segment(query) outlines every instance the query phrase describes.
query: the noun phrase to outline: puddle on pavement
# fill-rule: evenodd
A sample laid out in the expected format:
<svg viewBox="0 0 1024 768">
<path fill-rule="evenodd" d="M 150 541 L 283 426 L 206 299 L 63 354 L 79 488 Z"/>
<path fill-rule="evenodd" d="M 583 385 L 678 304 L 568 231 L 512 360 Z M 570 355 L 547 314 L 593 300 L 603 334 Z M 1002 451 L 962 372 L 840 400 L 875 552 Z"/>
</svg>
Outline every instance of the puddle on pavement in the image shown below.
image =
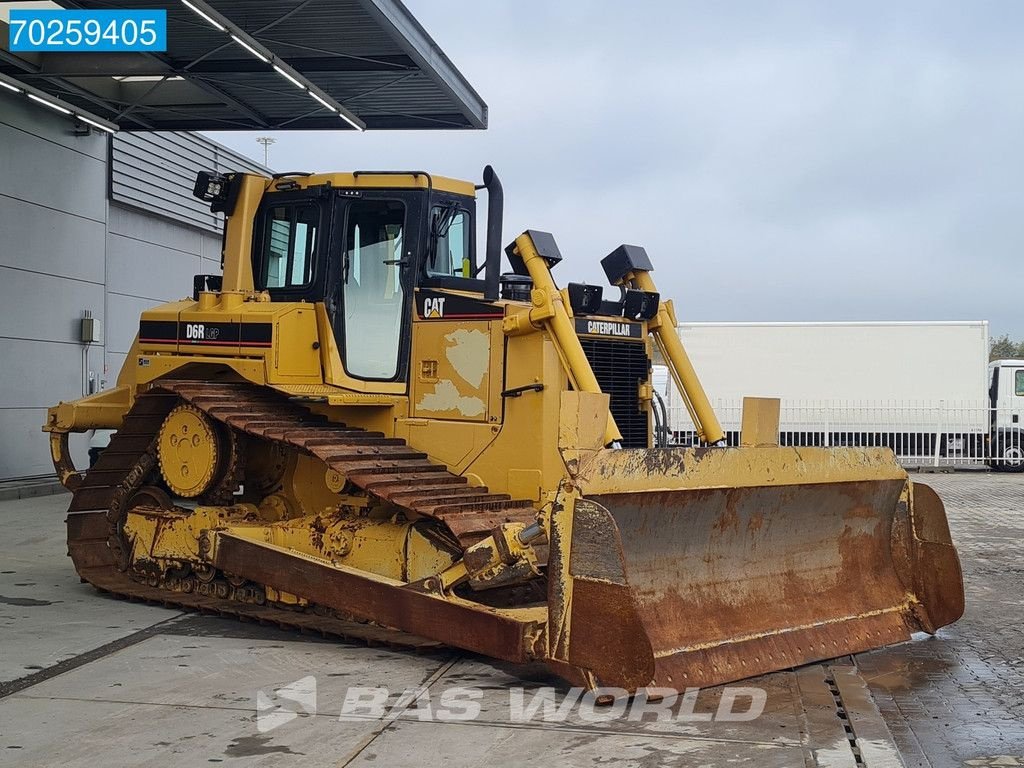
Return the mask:
<svg viewBox="0 0 1024 768">
<path fill-rule="evenodd" d="M 226 757 L 249 757 L 277 753 L 301 755 L 305 753 L 294 751 L 286 745 L 271 745 L 272 736 L 249 736 L 236 738 L 227 748 L 224 753 Z"/>
<path fill-rule="evenodd" d="M 61 601 L 49 601 L 29 598 L 15 597 L 11 597 L 0 595 L 0 604 L 5 604 L 24 607 L 47 606 L 54 604 L 54 602 L 63 602 Z"/>
</svg>

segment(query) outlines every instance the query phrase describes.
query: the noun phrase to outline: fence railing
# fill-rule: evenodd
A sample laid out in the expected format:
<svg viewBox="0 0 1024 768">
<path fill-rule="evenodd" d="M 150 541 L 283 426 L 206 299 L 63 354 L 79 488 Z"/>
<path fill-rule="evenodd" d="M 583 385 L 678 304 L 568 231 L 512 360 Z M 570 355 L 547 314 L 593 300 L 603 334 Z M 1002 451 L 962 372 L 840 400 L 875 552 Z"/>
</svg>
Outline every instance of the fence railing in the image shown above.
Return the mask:
<svg viewBox="0 0 1024 768">
<path fill-rule="evenodd" d="M 910 466 L 994 465 L 1007 468 L 1024 467 L 1024 439 L 1018 427 L 1024 427 L 1024 409 L 994 409 L 983 401 L 947 402 L 782 401 L 780 417 L 780 444 L 799 446 L 847 446 L 891 448 L 903 464 Z M 694 437 L 692 422 L 679 399 L 669 397 L 667 403 L 669 440 L 677 444 L 692 444 Z M 730 444 L 738 444 L 742 410 L 742 400 L 711 400 Z"/>
</svg>

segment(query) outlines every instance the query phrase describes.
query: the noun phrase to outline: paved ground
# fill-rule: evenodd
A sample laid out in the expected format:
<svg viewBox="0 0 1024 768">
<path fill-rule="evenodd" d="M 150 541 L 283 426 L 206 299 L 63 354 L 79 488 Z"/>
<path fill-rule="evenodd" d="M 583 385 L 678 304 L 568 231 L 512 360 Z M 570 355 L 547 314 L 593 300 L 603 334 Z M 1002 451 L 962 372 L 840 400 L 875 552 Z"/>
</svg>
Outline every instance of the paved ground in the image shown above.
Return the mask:
<svg viewBox="0 0 1024 768">
<path fill-rule="evenodd" d="M 914 477 L 930 485 L 943 497 L 964 572 L 966 608 L 963 618 L 934 637 L 857 656 L 857 664 L 898 743 L 908 766 L 1024 765 L 1024 476 L 966 472 L 953 474 L 920 475 Z"/>
<path fill-rule="evenodd" d="M 830 664 L 774 674 L 741 684 L 764 692 L 765 712 L 754 721 L 724 721 L 717 716 L 724 697 L 721 688 L 701 692 L 695 703 L 681 702 L 659 720 L 652 711 L 636 722 L 606 709 L 573 706 L 565 723 L 516 717 L 517 706 L 557 683 L 539 672 L 514 670 L 454 650 L 422 654 L 318 640 L 276 630 L 115 600 L 79 583 L 64 552 L 62 524 L 66 495 L 0 503 L 0 682 L 0 765 L 325 765 L 329 766 L 526 764 L 661 766 L 901 766 L 1024 765 L 1024 663 L 1022 659 L 1024 616 L 1024 477 L 959 474 L 922 477 L 945 497 L 965 568 L 969 607 L 964 620 L 939 635 Z M 387 688 L 386 692 L 363 691 L 368 700 L 381 696 L 383 717 L 366 710 L 338 718 L 358 687 Z M 459 720 L 469 688 L 477 691 L 478 718 Z M 744 712 L 750 699 L 741 695 L 728 711 Z M 565 702 L 565 688 L 552 693 L 554 706 Z"/>
</svg>

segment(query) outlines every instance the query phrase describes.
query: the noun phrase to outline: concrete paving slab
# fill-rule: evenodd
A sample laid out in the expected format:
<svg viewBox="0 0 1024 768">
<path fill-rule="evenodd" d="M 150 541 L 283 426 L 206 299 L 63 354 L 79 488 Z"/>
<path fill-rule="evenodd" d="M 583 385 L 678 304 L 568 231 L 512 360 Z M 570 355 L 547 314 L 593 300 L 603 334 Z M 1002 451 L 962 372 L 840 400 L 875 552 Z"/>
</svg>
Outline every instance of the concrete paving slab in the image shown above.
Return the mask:
<svg viewBox="0 0 1024 768">
<path fill-rule="evenodd" d="M 376 686 L 398 691 L 421 686 L 450 659 L 451 653 L 423 655 L 333 642 L 312 642 L 290 634 L 290 640 L 163 634 L 115 652 L 88 665 L 46 681 L 18 694 L 23 697 L 72 700 L 241 709 L 250 713 L 255 712 L 257 691 L 271 692 L 304 677 L 314 676 L 317 684 L 316 695 L 320 714 L 338 716 L 349 686 Z M 170 624 L 165 631 L 175 634 L 176 628 Z"/>
<path fill-rule="evenodd" d="M 223 764 L 235 766 L 272 766 L 333 765 L 373 735 L 373 723 L 340 722 L 333 716 L 305 716 L 263 735 L 257 730 L 254 710 L 231 707 L 146 704 L 105 701 L 83 701 L 27 697 L 19 694 L 0 701 L 0 765 L 79 768 L 141 766 L 158 768 Z"/>
<path fill-rule="evenodd" d="M 1024 533 L 1024 477 L 949 475 L 926 478 L 944 496 L 964 565 L 969 611 L 963 620 L 938 635 L 855 657 L 855 665 L 817 665 L 739 683 L 765 691 L 765 713 L 753 723 L 690 719 L 592 720 L 573 706 L 564 722 L 516 720 L 509 690 L 521 686 L 525 697 L 551 685 L 561 705 L 568 688 L 541 668 L 518 668 L 457 651 L 423 654 L 318 639 L 272 628 L 113 600 L 79 583 L 64 552 L 63 519 L 67 496 L 0 502 L 0 518 L 10 533 L 0 547 L 0 601 L 0 673 L 20 679 L 0 685 L 0 765 L 234 765 L 478 765 L 485 762 L 509 765 L 749 765 L 843 768 L 885 765 L 893 753 L 873 749 L 891 732 L 907 767 L 1024 764 L 1022 633 L 1024 602 L 1019 581 Z M 434 702 L 447 690 L 470 687 L 479 689 L 480 717 L 470 722 L 446 721 L 403 693 L 425 687 Z M 379 716 L 337 717 L 353 688 L 387 688 L 386 712 Z M 715 713 L 723 691 L 713 689 L 699 693 L 692 712 Z M 316 681 L 315 716 L 308 697 L 311 676 Z M 860 745 L 860 763 L 850 745 Z"/>
<path fill-rule="evenodd" d="M 515 727 L 470 723 L 431 724 L 401 719 L 391 725 L 349 761 L 339 761 L 338 766 L 416 765 L 425 768 L 473 768 L 494 764 L 529 766 L 539 765 L 584 767 L 613 765 L 625 768 L 658 768 L 754 764 L 760 768 L 793 768 L 810 764 L 808 750 L 795 746 L 653 735 L 647 732 L 630 734 L 586 730 L 582 731 L 561 727 Z"/>
<path fill-rule="evenodd" d="M 64 515 L 70 496 L 61 494 L 2 502 L 2 521 L 5 533 L 0 539 L 0 636 L 3 640 L 0 656 L 0 683 L 24 677 L 178 615 L 176 611 L 104 597 L 90 586 L 81 583 L 66 553 Z"/>
<path fill-rule="evenodd" d="M 566 710 L 565 726 L 578 729 L 671 736 L 701 737 L 784 745 L 799 745 L 806 742 L 806 731 L 795 676 L 791 671 L 746 680 L 726 688 L 696 690 L 673 701 L 652 702 L 643 710 L 641 702 L 621 702 L 609 707 L 575 706 Z M 538 667 L 530 671 L 477 656 L 468 656 L 458 660 L 439 679 L 431 691 L 463 686 L 481 691 L 479 722 L 503 725 L 519 722 L 538 696 L 550 699 L 552 715 L 562 705 L 569 690 L 563 682 L 547 675 Z M 761 696 L 763 700 L 762 714 L 754 720 L 725 720 L 718 717 L 719 710 L 741 716 L 753 706 L 753 698 Z M 534 724 L 543 722 L 544 708 L 539 706 Z M 416 717 L 414 713 L 405 713 L 402 718 Z"/>
</svg>

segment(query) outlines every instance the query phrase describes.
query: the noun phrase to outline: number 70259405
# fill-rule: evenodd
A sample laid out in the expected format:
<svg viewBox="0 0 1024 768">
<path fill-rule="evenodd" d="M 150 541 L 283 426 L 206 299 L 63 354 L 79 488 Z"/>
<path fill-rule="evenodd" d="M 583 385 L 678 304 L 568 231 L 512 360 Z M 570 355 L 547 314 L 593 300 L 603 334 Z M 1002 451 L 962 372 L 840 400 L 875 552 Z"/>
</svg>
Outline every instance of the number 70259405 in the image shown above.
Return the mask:
<svg viewBox="0 0 1024 768">
<path fill-rule="evenodd" d="M 78 52 L 141 51 L 166 51 L 166 10 L 142 11 L 106 11 L 22 10 L 12 9 L 10 13 L 9 45 L 11 51 L 74 51 Z"/>
</svg>

